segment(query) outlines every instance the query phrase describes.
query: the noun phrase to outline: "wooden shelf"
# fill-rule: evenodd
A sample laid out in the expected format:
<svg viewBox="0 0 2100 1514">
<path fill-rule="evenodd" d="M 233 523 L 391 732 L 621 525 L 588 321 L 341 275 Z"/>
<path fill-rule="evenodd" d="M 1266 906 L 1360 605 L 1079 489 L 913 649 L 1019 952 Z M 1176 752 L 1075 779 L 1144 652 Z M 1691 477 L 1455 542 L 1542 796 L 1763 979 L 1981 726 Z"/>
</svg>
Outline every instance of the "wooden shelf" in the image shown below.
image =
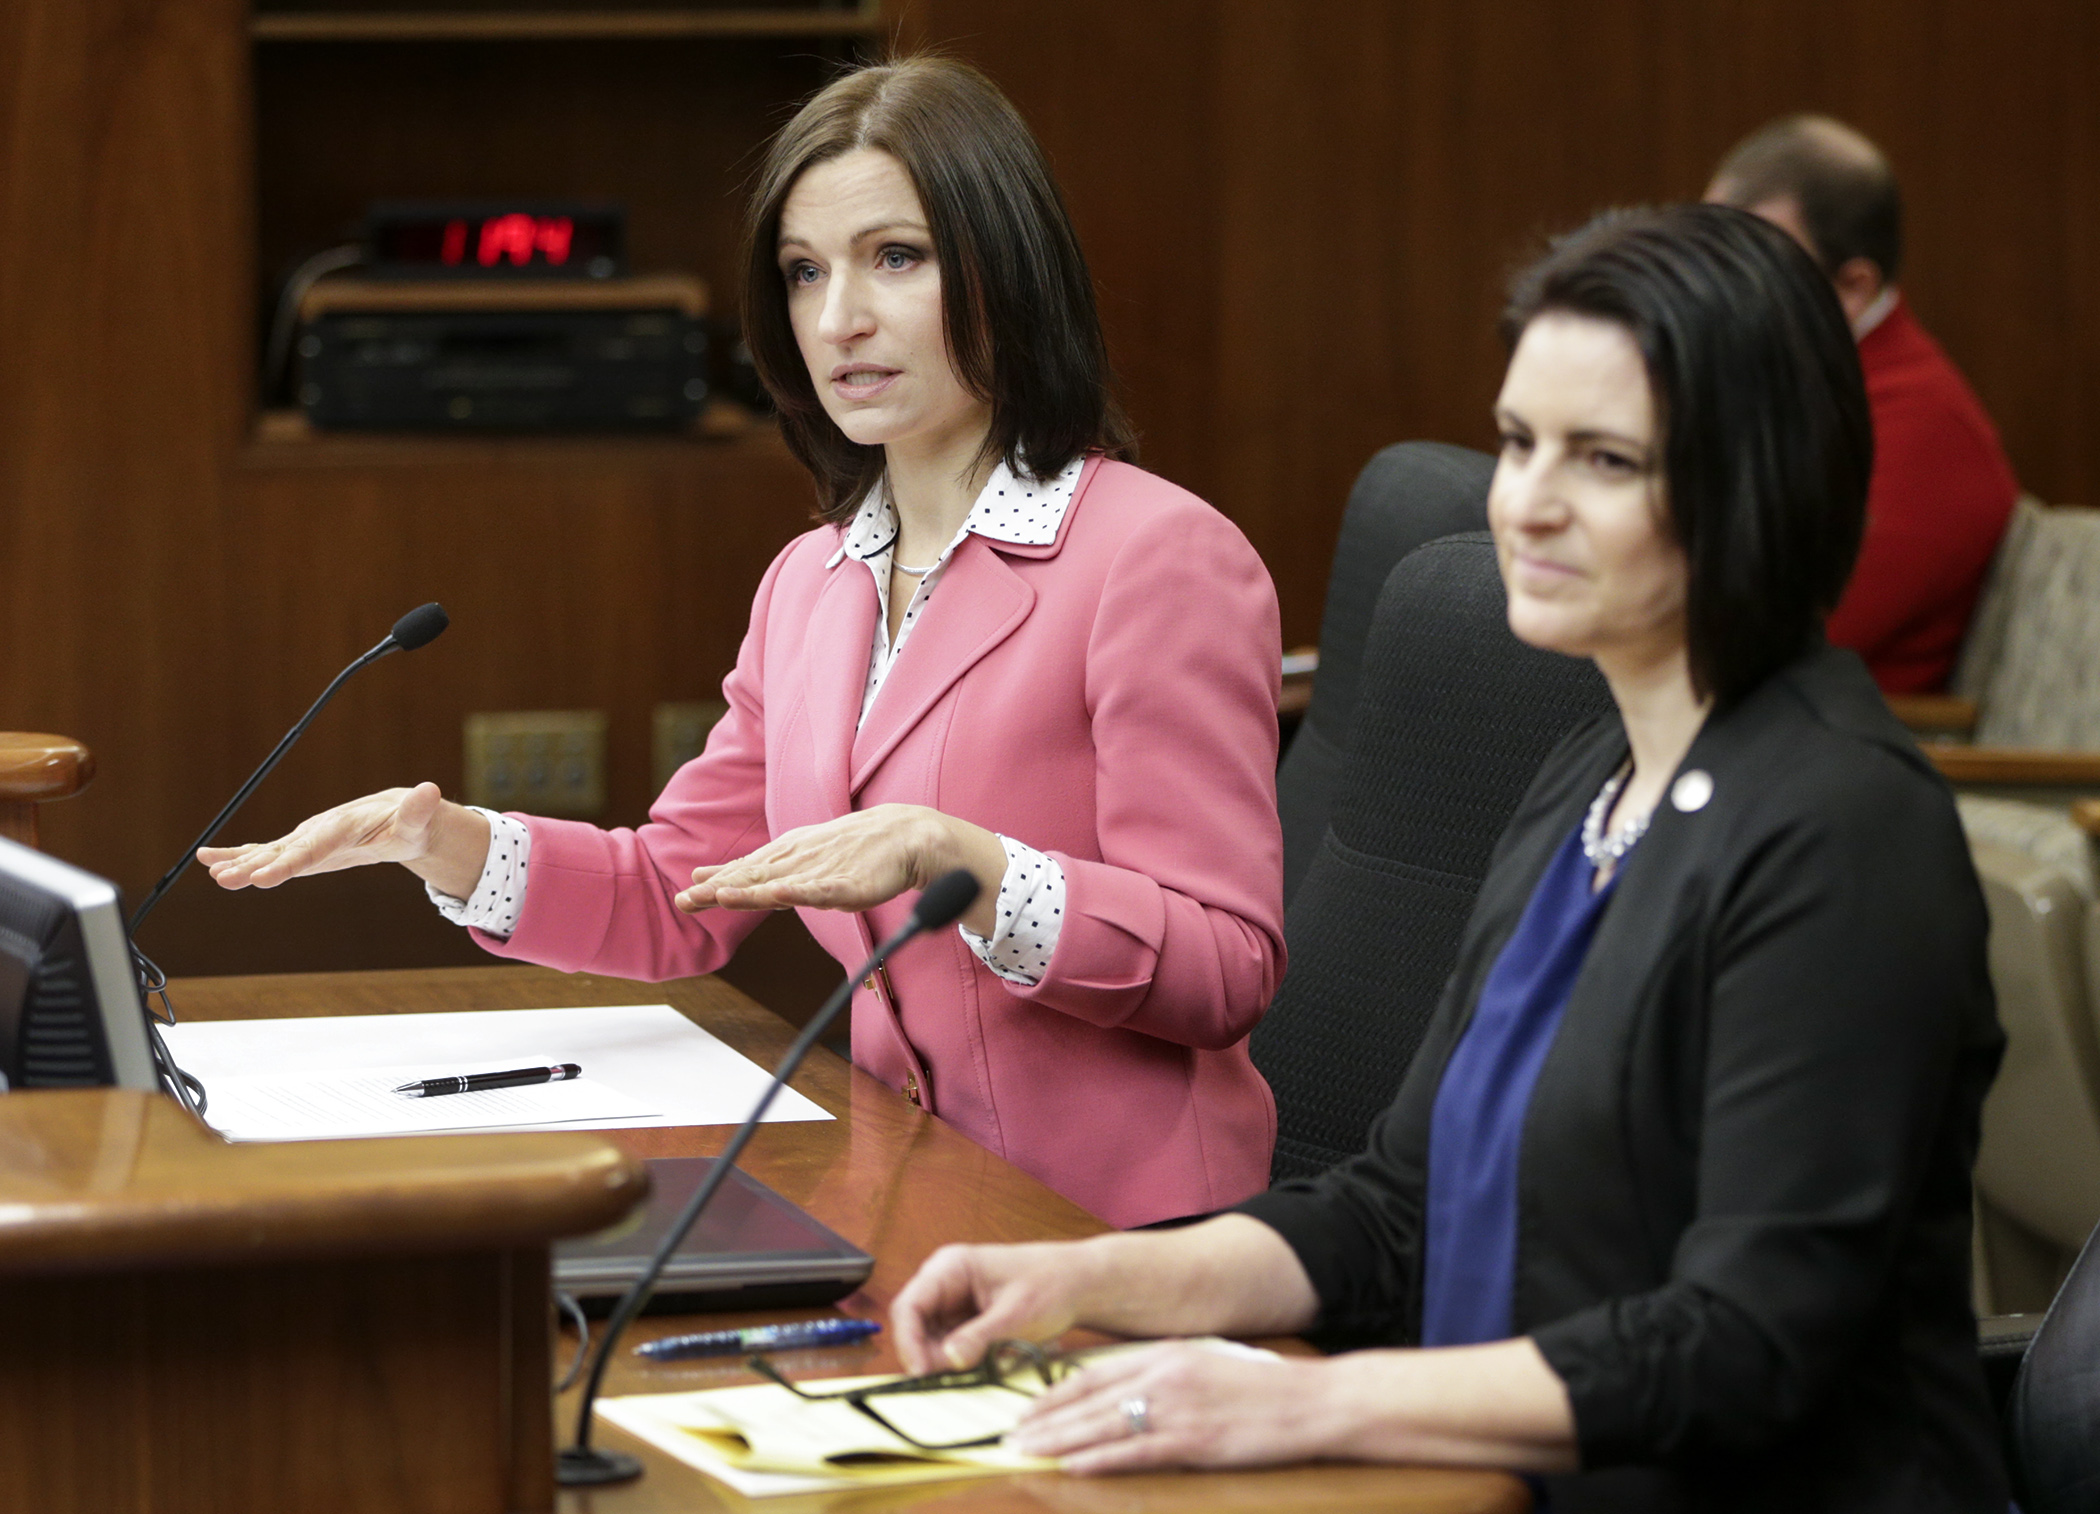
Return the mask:
<svg viewBox="0 0 2100 1514">
<path fill-rule="evenodd" d="M 887 28 L 880 4 L 864 0 L 853 8 L 832 10 L 720 9 L 373 11 L 274 11 L 255 14 L 248 25 L 252 39 L 264 42 L 506 41 L 555 40 L 651 40 L 693 38 L 738 38 L 777 39 L 880 36 Z"/>
<path fill-rule="evenodd" d="M 413 433 L 315 430 L 301 411 L 278 409 L 262 411 L 239 458 L 243 468 L 262 469 L 456 465 L 528 460 L 537 463 L 568 459 L 598 465 L 615 458 L 645 461 L 670 457 L 757 453 L 787 457 L 776 424 L 729 401 L 711 402 L 694 428 L 681 432 L 477 433 Z"/>
</svg>

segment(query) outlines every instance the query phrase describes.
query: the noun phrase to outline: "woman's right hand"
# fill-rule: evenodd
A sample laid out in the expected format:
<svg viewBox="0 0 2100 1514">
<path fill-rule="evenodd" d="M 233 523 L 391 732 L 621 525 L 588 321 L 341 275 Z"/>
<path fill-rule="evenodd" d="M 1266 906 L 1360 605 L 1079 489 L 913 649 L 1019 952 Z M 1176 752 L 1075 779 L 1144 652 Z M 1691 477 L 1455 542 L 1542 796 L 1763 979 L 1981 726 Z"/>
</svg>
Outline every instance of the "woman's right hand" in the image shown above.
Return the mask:
<svg viewBox="0 0 2100 1514">
<path fill-rule="evenodd" d="M 293 878 L 382 862 L 401 862 L 443 892 L 462 899 L 471 895 L 486 862 L 491 830 L 485 817 L 445 800 L 434 782 L 410 788 L 395 788 L 364 796 L 307 818 L 288 834 L 270 842 L 200 848 L 196 856 L 221 887 L 274 887 Z"/>
<path fill-rule="evenodd" d="M 919 1372 L 975 1365 L 990 1345 L 1006 1337 L 1048 1341 L 1076 1325 L 1131 1336 L 1220 1334 L 1258 1336 L 1299 1333 L 1314 1322 L 1319 1301 L 1296 1253 L 1277 1231 L 1245 1214 L 1225 1213 L 1193 1225 L 1157 1231 L 1108 1233 L 1077 1241 L 1008 1245 L 949 1245 L 933 1253 L 891 1305 L 895 1344 L 910 1371 Z"/>
<path fill-rule="evenodd" d="M 975 1365 L 992 1343 L 1009 1338 L 1051 1340 L 1078 1322 L 1085 1292 L 1084 1243 L 1052 1242 L 1014 1245 L 946 1245 L 933 1254 L 898 1295 L 891 1306 L 894 1340 L 908 1371 L 921 1373 Z"/>
</svg>

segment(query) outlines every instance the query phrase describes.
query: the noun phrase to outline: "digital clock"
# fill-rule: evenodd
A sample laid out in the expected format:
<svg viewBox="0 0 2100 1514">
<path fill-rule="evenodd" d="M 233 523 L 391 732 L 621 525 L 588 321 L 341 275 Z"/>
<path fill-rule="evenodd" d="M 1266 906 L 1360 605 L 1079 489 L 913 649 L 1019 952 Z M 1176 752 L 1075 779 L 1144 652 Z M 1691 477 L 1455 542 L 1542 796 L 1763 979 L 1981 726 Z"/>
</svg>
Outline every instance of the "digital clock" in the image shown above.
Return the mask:
<svg viewBox="0 0 2100 1514">
<path fill-rule="evenodd" d="M 624 272 L 625 211 L 615 206 L 538 203 L 460 203 L 394 202 L 373 205 L 366 214 L 365 237 L 369 273 L 395 277 L 451 277 L 610 278 Z"/>
</svg>

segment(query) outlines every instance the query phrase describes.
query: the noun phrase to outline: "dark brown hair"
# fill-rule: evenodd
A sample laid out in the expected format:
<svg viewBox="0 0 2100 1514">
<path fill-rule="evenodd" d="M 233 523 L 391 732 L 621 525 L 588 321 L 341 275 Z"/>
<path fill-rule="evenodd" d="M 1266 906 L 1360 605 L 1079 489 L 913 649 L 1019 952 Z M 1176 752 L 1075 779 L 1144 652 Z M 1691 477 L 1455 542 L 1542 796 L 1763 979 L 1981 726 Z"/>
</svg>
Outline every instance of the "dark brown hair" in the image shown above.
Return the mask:
<svg viewBox="0 0 2100 1514">
<path fill-rule="evenodd" d="M 1770 122 L 1732 149 L 1715 174 L 1714 183 L 1721 201 L 1745 209 L 1782 196 L 1796 202 L 1818 261 L 1830 277 L 1855 256 L 1874 262 L 1885 282 L 1895 282 L 1903 259 L 1901 193 L 1891 168 L 1879 150 L 1857 131 L 1828 117 L 1800 113 Z"/>
<path fill-rule="evenodd" d="M 743 323 L 759 376 L 779 410 L 784 439 L 817 480 L 820 518 L 836 523 L 849 519 L 883 472 L 883 450 L 851 442 L 823 410 L 791 327 L 785 282 L 776 262 L 782 206 L 799 176 L 812 166 L 865 147 L 887 152 L 903 166 L 927 215 L 940 274 L 949 357 L 963 388 L 992 406 L 985 456 L 1000 456 L 1015 472 L 1048 479 L 1089 449 L 1127 458 L 1133 450 L 1132 432 L 1112 394 L 1091 279 L 1061 197 L 1035 140 L 1009 102 L 983 74 L 952 59 L 916 57 L 849 71 L 811 98 L 770 143 L 745 220 Z"/>
<path fill-rule="evenodd" d="M 1831 284 L 1795 240 L 1754 214 L 1721 205 L 1677 205 L 1659 209 L 1606 212 L 1567 236 L 1514 281 L 1502 328 L 1511 349 L 1536 317 L 1554 310 L 1611 322 L 1627 331 L 1641 351 L 1661 430 L 1669 523 L 1687 558 L 1687 654 L 1695 690 L 1729 705 L 1814 645 L 1850 574 L 1863 532 L 1874 439 L 1857 349 Z"/>
</svg>

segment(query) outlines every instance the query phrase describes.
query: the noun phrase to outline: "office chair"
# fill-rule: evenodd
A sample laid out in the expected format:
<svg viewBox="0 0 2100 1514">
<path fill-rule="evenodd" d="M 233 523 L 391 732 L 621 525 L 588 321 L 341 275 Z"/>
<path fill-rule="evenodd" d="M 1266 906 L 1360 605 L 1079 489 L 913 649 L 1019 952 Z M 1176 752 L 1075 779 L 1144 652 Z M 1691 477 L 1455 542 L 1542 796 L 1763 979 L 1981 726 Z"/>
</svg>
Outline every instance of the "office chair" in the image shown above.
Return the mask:
<svg viewBox="0 0 2100 1514">
<path fill-rule="evenodd" d="M 2087 1242 L 2026 1351 L 2006 1412 L 2006 1442 L 2015 1492 L 2022 1514 L 2084 1514 L 2100 1505 L 2100 1438 L 2093 1430 L 2100 1422 L 2100 1243 L 2100 1231 Z"/>
<path fill-rule="evenodd" d="M 1290 904 L 1318 848 L 1343 764 L 1360 683 L 1363 645 L 1381 589 L 1394 565 L 1415 548 L 1438 537 L 1485 529 L 1487 488 L 1495 459 L 1484 453 L 1436 442 L 1407 442 L 1381 449 L 1364 467 L 1351 490 L 1331 569 L 1310 703 L 1278 770 L 1278 801 L 1284 836 L 1284 900 Z"/>
<path fill-rule="evenodd" d="M 1437 1003 L 1495 843 L 1547 753 L 1578 723 L 1612 708 L 1606 685 L 1590 662 L 1526 648 L 1509 631 L 1492 541 L 1484 531 L 1444 537 L 1408 553 L 1386 580 L 1350 681 L 1356 714 L 1324 830 L 1286 917 L 1289 967 L 1276 998 L 1251 1038 L 1251 1053 L 1277 1098 L 1279 1128 L 1271 1181 L 1316 1173 L 1361 1150 L 1371 1121 L 1390 1103 Z"/>
</svg>

